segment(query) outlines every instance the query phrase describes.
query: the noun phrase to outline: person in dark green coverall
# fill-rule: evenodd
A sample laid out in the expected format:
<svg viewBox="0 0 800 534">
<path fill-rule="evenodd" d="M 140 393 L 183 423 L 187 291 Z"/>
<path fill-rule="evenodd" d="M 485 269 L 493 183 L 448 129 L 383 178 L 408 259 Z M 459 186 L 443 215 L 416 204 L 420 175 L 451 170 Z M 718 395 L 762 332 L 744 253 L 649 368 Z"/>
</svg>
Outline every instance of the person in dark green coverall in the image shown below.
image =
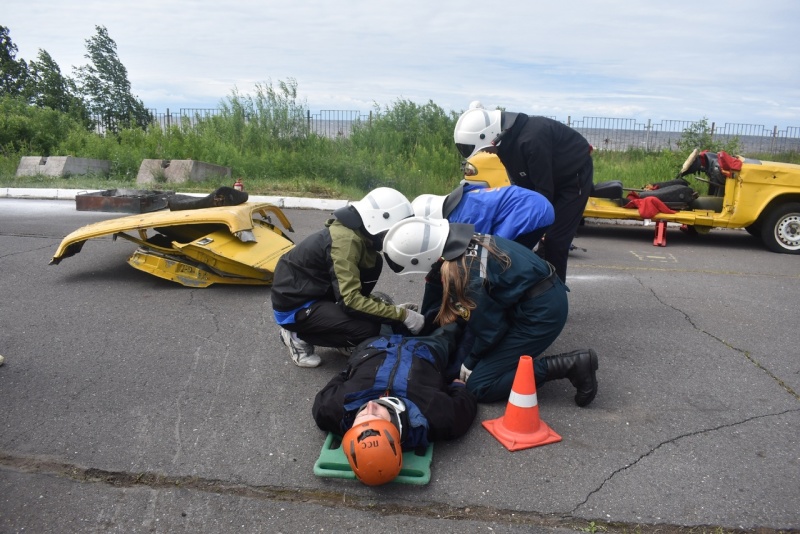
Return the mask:
<svg viewBox="0 0 800 534">
<path fill-rule="evenodd" d="M 413 304 L 392 305 L 371 294 L 381 273 L 383 263 L 379 253 L 384 235 L 391 225 L 413 214 L 410 202 L 398 191 L 386 187 L 373 190 L 362 199 L 334 211 L 335 218 L 327 221 L 324 228 L 308 237 L 279 259 L 275 269 L 271 293 L 274 317 L 280 328 L 281 340 L 289 349 L 293 362 L 300 367 L 317 367 L 322 359 L 315 352 L 315 345 L 337 348 L 347 353 L 364 339 L 377 336 L 383 324 L 407 328 L 403 333 L 417 334 L 424 325 L 424 319 Z"/>
<path fill-rule="evenodd" d="M 552 380 L 566 378 L 576 387 L 575 401 L 580 407 L 591 403 L 597 392 L 596 371 L 598 367 L 597 354 L 591 349 L 538 358 L 561 333 L 568 315 L 567 289 L 552 266 L 526 247 L 501 237 L 476 234 L 472 224 L 450 223 L 446 220 L 412 217 L 395 224 L 386 235 L 383 247 L 389 265 L 399 274 L 428 273 L 421 312 L 439 326 L 462 320 L 467 324 L 467 333 L 459 348 L 459 358 L 463 359 L 460 376 L 481 403 L 508 400 L 520 356 L 528 355 L 534 358 L 534 369 L 537 386 Z"/>
</svg>

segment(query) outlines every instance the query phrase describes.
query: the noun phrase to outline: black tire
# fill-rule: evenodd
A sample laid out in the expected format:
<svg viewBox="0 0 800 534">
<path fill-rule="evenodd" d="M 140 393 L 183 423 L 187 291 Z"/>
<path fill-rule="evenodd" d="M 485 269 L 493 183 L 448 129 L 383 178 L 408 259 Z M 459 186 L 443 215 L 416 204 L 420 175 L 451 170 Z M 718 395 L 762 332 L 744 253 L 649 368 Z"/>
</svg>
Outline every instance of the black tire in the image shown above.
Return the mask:
<svg viewBox="0 0 800 534">
<path fill-rule="evenodd" d="M 762 226 L 760 223 L 754 223 L 744 228 L 752 236 L 757 238 L 761 238 Z"/>
<path fill-rule="evenodd" d="M 800 255 L 800 202 L 788 202 L 774 207 L 764 216 L 761 231 L 761 238 L 765 246 L 773 252 Z"/>
</svg>

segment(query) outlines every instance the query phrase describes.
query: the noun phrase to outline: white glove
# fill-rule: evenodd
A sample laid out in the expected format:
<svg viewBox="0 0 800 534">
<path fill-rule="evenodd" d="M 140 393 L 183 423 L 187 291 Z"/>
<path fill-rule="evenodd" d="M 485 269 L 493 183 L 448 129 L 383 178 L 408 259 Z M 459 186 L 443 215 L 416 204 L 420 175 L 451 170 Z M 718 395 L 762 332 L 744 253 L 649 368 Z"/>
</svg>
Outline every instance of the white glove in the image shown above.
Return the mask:
<svg viewBox="0 0 800 534">
<path fill-rule="evenodd" d="M 404 303 L 397 306 L 400 308 L 402 308 L 410 310 L 417 312 L 419 311 L 419 308 L 417 304 L 408 302 L 410 303 Z"/>
<path fill-rule="evenodd" d="M 466 383 L 470 376 L 473 370 L 466 368 L 464 364 L 462 364 L 460 370 L 459 379 L 464 382 Z"/>
<path fill-rule="evenodd" d="M 403 324 L 410 330 L 412 334 L 418 334 L 422 329 L 425 323 L 423 315 L 415 311 L 410 309 L 406 309 L 406 316 L 404 320 L 403 319 Z"/>
</svg>

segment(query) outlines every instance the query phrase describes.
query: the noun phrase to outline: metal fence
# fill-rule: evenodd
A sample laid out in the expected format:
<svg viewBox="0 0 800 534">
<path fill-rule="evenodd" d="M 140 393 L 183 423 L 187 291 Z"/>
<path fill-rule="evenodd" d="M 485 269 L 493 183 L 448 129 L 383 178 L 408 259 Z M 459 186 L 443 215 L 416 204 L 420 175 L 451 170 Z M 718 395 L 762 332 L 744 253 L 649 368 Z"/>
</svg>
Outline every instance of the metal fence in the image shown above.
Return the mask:
<svg viewBox="0 0 800 534">
<path fill-rule="evenodd" d="M 581 133 L 596 148 L 602 150 L 617 150 L 640 149 L 648 151 L 667 149 L 674 151 L 685 130 L 689 130 L 696 122 L 686 121 L 665 120 L 655 123 L 649 120 L 645 123 L 630 119 L 621 119 L 594 117 L 585 117 L 579 121 L 568 118 L 566 123 Z M 766 153 L 773 154 L 800 151 L 800 127 L 788 127 L 780 131 L 776 125 L 771 129 L 761 125 L 726 123 L 721 127 L 710 121 L 709 126 L 709 134 L 715 142 L 724 143 L 737 139 L 743 153 Z"/>
<path fill-rule="evenodd" d="M 634 119 L 593 117 L 584 117 L 578 120 L 568 117 L 566 121 L 561 121 L 578 131 L 598 150 L 624 151 L 631 149 L 641 149 L 646 151 L 675 150 L 682 135 L 697 122 L 691 121 L 665 120 L 656 123 L 650 120 L 643 122 Z M 713 122 L 708 122 L 712 139 L 723 144 L 736 138 L 743 153 L 755 153 L 774 154 L 790 152 L 800 152 L 800 127 L 789 127 L 779 130 L 777 126 L 770 128 L 762 125 L 729 123 L 720 126 Z M 308 133 L 330 138 L 348 138 L 355 123 L 372 121 L 372 113 L 364 114 L 356 110 L 322 110 L 315 114 L 307 110 L 305 120 Z M 165 128 L 175 125 L 193 126 L 198 122 L 220 114 L 220 109 L 192 108 L 180 108 L 176 114 L 168 109 L 164 114 L 151 110 L 155 123 Z"/>
</svg>

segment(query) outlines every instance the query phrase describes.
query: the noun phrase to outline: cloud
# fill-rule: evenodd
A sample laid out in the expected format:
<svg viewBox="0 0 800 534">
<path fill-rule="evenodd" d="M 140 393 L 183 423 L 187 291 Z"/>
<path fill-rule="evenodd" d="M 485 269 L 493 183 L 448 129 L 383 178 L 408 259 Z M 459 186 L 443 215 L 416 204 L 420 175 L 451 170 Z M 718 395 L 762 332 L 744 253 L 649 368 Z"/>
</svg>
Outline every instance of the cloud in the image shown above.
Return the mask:
<svg viewBox="0 0 800 534">
<path fill-rule="evenodd" d="M 487 105 L 557 117 L 610 115 L 646 119 L 698 120 L 704 117 L 720 122 L 800 124 L 800 51 L 795 42 L 800 25 L 800 4 L 793 0 L 764 2 L 711 0 L 701 4 L 684 0 L 660 3 L 607 0 L 601 3 L 571 0 L 547 3 L 511 0 L 495 6 L 464 0 L 384 2 L 357 0 L 341 3 L 299 0 L 295 2 L 143 0 L 134 4 L 114 0 L 76 4 L 42 0 L 5 0 L 5 22 L 22 58 L 35 58 L 38 48 L 46 49 L 66 73 L 86 62 L 84 41 L 95 34 L 94 25 L 106 26 L 128 71 L 133 90 L 149 108 L 214 107 L 235 88 L 250 93 L 256 83 L 296 78 L 300 93 L 312 110 L 357 107 L 366 114 L 375 102 L 382 106 L 402 98 L 424 103 L 430 100 L 448 110 L 461 111 L 475 98 Z"/>
</svg>

